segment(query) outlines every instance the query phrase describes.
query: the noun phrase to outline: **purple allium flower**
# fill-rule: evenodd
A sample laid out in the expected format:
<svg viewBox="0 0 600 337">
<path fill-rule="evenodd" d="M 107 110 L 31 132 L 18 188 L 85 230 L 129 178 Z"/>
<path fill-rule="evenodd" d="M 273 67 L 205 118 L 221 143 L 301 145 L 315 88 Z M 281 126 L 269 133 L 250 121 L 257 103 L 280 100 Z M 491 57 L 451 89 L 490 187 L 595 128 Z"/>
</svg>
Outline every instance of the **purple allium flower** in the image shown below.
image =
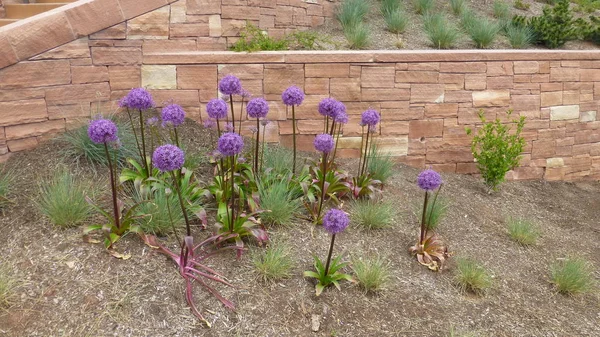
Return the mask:
<svg viewBox="0 0 600 337">
<path fill-rule="evenodd" d="M 328 153 L 332 151 L 334 147 L 335 143 L 333 138 L 331 135 L 327 134 L 320 134 L 315 137 L 314 142 L 315 149 L 319 151 L 324 153 Z"/>
<path fill-rule="evenodd" d="M 185 112 L 181 106 L 176 104 L 171 104 L 166 106 L 162 109 L 161 116 L 163 123 L 175 126 L 175 127 L 181 125 L 185 120 Z"/>
<path fill-rule="evenodd" d="M 264 127 L 270 124 L 270 120 L 268 119 L 262 119 L 260 122 L 260 124 Z"/>
<path fill-rule="evenodd" d="M 248 102 L 246 109 L 249 117 L 254 118 L 265 118 L 269 111 L 269 106 L 266 100 L 265 100 L 261 98 L 254 98 Z"/>
<path fill-rule="evenodd" d="M 88 135 L 91 140 L 95 143 L 117 142 L 118 138 L 118 131 L 117 127 L 113 121 L 106 119 L 97 119 L 90 122 L 88 129 Z"/>
<path fill-rule="evenodd" d="M 331 209 L 326 212 L 323 218 L 323 225 L 325 229 L 331 234 L 336 234 L 341 232 L 348 226 L 350 221 L 348 215 L 344 211 L 337 209 Z"/>
<path fill-rule="evenodd" d="M 225 131 L 228 132 L 234 132 L 235 130 L 232 123 L 230 122 L 225 125 Z"/>
<path fill-rule="evenodd" d="M 133 109 L 146 110 L 154 107 L 155 104 L 151 95 L 148 91 L 143 88 L 134 88 L 119 102 L 119 106 Z"/>
<path fill-rule="evenodd" d="M 225 156 L 232 156 L 238 154 L 242 151 L 244 145 L 242 137 L 236 133 L 230 132 L 222 134 L 218 141 L 218 145 L 217 150 Z"/>
<path fill-rule="evenodd" d="M 434 190 L 441 186 L 443 182 L 440 174 L 435 171 L 431 169 L 426 169 L 419 174 L 417 180 L 418 185 L 421 189 L 429 191 L 430 190 Z"/>
<path fill-rule="evenodd" d="M 303 101 L 305 96 L 302 90 L 296 86 L 289 86 L 282 94 L 282 100 L 284 104 L 290 106 L 290 105 L 294 105 L 298 106 L 298 105 L 302 104 Z"/>
<path fill-rule="evenodd" d="M 157 117 L 152 117 L 147 119 L 146 124 L 149 126 L 157 126 L 159 121 Z"/>
<path fill-rule="evenodd" d="M 158 147 L 154 152 L 152 158 L 153 165 L 157 168 L 162 172 L 172 171 L 180 169 L 183 165 L 185 160 L 184 153 L 181 149 L 174 145 L 167 144 Z"/>
<path fill-rule="evenodd" d="M 332 98 L 325 98 L 319 103 L 318 110 L 321 115 L 330 117 L 335 119 L 337 115 L 345 111 L 346 109 L 344 104 Z"/>
<path fill-rule="evenodd" d="M 220 99 L 213 99 L 208 102 L 206 106 L 207 114 L 208 114 L 210 118 L 217 119 L 222 119 L 227 117 L 228 108 L 226 103 L 224 100 Z"/>
<path fill-rule="evenodd" d="M 227 95 L 240 94 L 242 91 L 242 87 L 239 78 L 236 77 L 232 75 L 228 75 L 221 79 L 219 83 L 219 91 L 224 94 Z"/>
<path fill-rule="evenodd" d="M 258 132 L 258 128 L 255 126 L 251 126 L 249 129 L 253 134 L 257 132 Z"/>
<path fill-rule="evenodd" d="M 207 119 L 203 122 L 203 126 L 208 129 L 212 129 L 216 127 L 216 123 L 214 119 L 210 118 L 208 119 Z"/>
<path fill-rule="evenodd" d="M 362 125 L 374 126 L 378 124 L 380 120 L 380 116 L 378 112 L 376 110 L 372 109 L 368 109 L 362 113 L 361 124 Z"/>
<path fill-rule="evenodd" d="M 337 123 L 343 124 L 347 124 L 349 120 L 349 118 L 346 112 L 345 111 L 341 111 L 334 117 L 334 121 Z"/>
<path fill-rule="evenodd" d="M 252 97 L 252 94 L 243 88 L 242 87 L 240 94 L 243 98 L 248 98 Z"/>
</svg>

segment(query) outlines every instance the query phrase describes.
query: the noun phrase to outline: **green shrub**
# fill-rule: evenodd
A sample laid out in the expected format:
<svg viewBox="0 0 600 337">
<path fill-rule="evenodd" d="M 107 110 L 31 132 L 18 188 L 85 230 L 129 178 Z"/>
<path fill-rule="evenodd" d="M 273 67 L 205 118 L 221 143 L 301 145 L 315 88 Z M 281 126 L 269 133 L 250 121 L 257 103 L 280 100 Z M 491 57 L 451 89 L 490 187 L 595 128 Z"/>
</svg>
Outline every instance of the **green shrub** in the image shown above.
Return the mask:
<svg viewBox="0 0 600 337">
<path fill-rule="evenodd" d="M 509 4 L 504 1 L 500 0 L 495 0 L 493 6 L 493 13 L 495 18 L 502 20 L 510 20 L 511 16 Z"/>
<path fill-rule="evenodd" d="M 456 268 L 453 281 L 463 293 L 468 291 L 480 295 L 484 294 L 492 286 L 492 278 L 486 269 L 480 263 L 468 258 L 456 258 Z"/>
<path fill-rule="evenodd" d="M 521 0 L 515 0 L 514 4 L 514 8 L 521 10 L 522 10 L 526 11 L 530 9 L 530 4 L 526 3 L 525 3 Z"/>
<path fill-rule="evenodd" d="M 369 160 L 367 164 L 367 171 L 371 175 L 373 179 L 381 181 L 384 185 L 394 173 L 394 166 L 395 164 L 393 158 L 387 153 L 381 153 L 378 149 L 377 145 L 374 144 L 370 152 L 369 156 Z"/>
<path fill-rule="evenodd" d="M 479 117 L 483 125 L 478 132 L 473 138 L 471 145 L 471 150 L 476 161 L 479 170 L 488 188 L 495 191 L 504 180 L 507 172 L 517 167 L 520 162 L 520 156 L 523 151 L 525 145 L 525 141 L 521 135 L 525 122 L 525 117 L 520 117 L 519 120 L 511 120 L 510 124 L 516 125 L 516 130 L 511 133 L 511 127 L 502 123 L 498 117 L 495 121 L 487 122 L 485 118 L 483 110 L 479 111 Z M 512 112 L 510 109 L 507 113 L 509 119 Z M 471 134 L 472 130 L 467 128 L 467 134 Z"/>
<path fill-rule="evenodd" d="M 289 48 L 296 50 L 314 50 L 323 49 L 322 44 L 325 43 L 330 43 L 329 39 L 326 38 L 313 31 L 296 31 L 287 37 L 289 44 Z"/>
<path fill-rule="evenodd" d="M 510 218 L 507 220 L 509 236 L 512 240 L 524 246 L 532 245 L 536 244 L 537 238 L 539 237 L 539 233 L 535 225 L 531 221 L 524 219 L 516 219 Z"/>
<path fill-rule="evenodd" d="M 88 125 L 66 132 L 60 138 L 68 144 L 63 151 L 64 154 L 77 160 L 85 159 L 92 164 L 108 165 L 107 156 L 106 158 L 104 145 L 92 142 L 87 133 Z M 117 157 L 117 162 L 121 165 L 125 164 L 127 158 L 135 158 L 139 163 L 135 139 L 129 122 L 123 121 L 114 117 L 107 117 L 114 121 L 118 128 L 118 133 L 120 144 L 118 149 L 109 146 L 109 150 L 112 158 Z"/>
<path fill-rule="evenodd" d="M 348 42 L 351 49 L 363 49 L 367 47 L 370 43 L 370 33 L 369 26 L 362 23 L 360 23 L 353 28 L 349 28 L 344 30 L 344 34 Z"/>
<path fill-rule="evenodd" d="M 8 172 L 3 168 L 0 172 L 0 211 L 10 204 L 10 200 L 9 196 L 12 190 L 14 179 L 14 173 Z"/>
<path fill-rule="evenodd" d="M 575 9 L 575 11 L 579 12 L 592 13 L 598 10 L 600 10 L 600 1 L 598 0 L 572 0 L 572 2 L 577 4 L 578 5 Z"/>
<path fill-rule="evenodd" d="M 279 174 L 283 175 L 292 172 L 293 160 L 293 152 L 290 150 L 283 147 L 277 146 L 273 146 L 269 145 L 265 147 L 263 162 L 263 168 L 267 169 L 271 169 L 275 174 Z"/>
<path fill-rule="evenodd" d="M 286 245 L 282 243 L 270 243 L 266 249 L 257 249 L 252 252 L 252 261 L 257 272 L 263 281 L 276 281 L 282 279 L 291 277 L 291 271 L 294 266 L 291 249 Z"/>
<path fill-rule="evenodd" d="M 578 38 L 578 31 L 577 26 L 570 8 L 568 0 L 559 0 L 554 7 L 544 7 L 542 15 L 528 18 L 521 16 L 515 16 L 512 24 L 524 26 L 528 26 L 532 31 L 534 35 L 536 43 L 544 45 L 549 48 L 558 48 L 562 46 L 568 41 Z"/>
<path fill-rule="evenodd" d="M 450 4 L 452 11 L 455 16 L 460 16 L 467 8 L 467 4 L 466 6 L 465 0 L 450 0 Z"/>
<path fill-rule="evenodd" d="M 431 202 L 428 202 L 426 212 L 426 224 L 428 230 L 436 230 L 441 222 L 445 217 L 449 206 L 449 202 L 446 198 L 438 197 L 435 203 Z M 421 205 L 416 206 L 417 212 L 414 213 L 418 215 L 418 219 L 422 219 L 422 214 L 423 210 Z"/>
<path fill-rule="evenodd" d="M 93 208 L 86 200 L 86 192 L 90 187 L 77 182 L 74 178 L 68 171 L 60 171 L 49 181 L 40 184 L 41 192 L 39 198 L 36 202 L 39 209 L 43 215 L 49 219 L 49 221 L 58 226 L 66 228 L 79 225 L 89 218 L 92 213 Z"/>
<path fill-rule="evenodd" d="M 500 31 L 500 26 L 498 23 L 487 18 L 481 17 L 483 18 L 476 18 L 473 22 L 469 24 L 468 32 L 471 38 L 475 43 L 478 48 L 487 48 L 493 43 L 497 36 Z"/>
<path fill-rule="evenodd" d="M 369 10 L 369 3 L 365 0 L 343 0 L 337 9 L 336 18 L 340 23 L 344 31 L 349 30 L 353 30 L 357 28 L 357 26 L 361 24 L 367 14 Z"/>
<path fill-rule="evenodd" d="M 551 265 L 551 281 L 559 292 L 564 294 L 573 295 L 590 291 L 595 286 L 592 269 L 590 263 L 580 258 L 571 258 L 558 261 Z"/>
<path fill-rule="evenodd" d="M 0 263 L 0 309 L 10 306 L 11 302 L 15 295 L 15 290 L 18 285 L 18 280 L 13 274 L 12 276 L 12 271 L 8 264 L 4 263 Z"/>
<path fill-rule="evenodd" d="M 504 34 L 507 38 L 512 48 L 519 49 L 526 48 L 532 44 L 534 40 L 534 36 L 530 28 L 522 26 L 517 26 L 510 24 L 505 28 Z"/>
<path fill-rule="evenodd" d="M 385 259 L 378 255 L 362 258 L 352 259 L 352 268 L 356 276 L 356 279 L 360 287 L 364 289 L 367 292 L 378 292 L 384 290 L 390 279 L 390 264 Z"/>
<path fill-rule="evenodd" d="M 443 15 L 438 13 L 439 14 L 429 14 L 424 16 L 424 25 L 427 36 L 434 47 L 440 49 L 448 49 L 453 47 L 458 39 L 459 35 L 459 31 Z"/>
<path fill-rule="evenodd" d="M 600 17 L 590 16 L 589 21 L 587 21 L 581 18 L 577 19 L 575 23 L 577 28 L 578 39 L 583 40 L 591 41 L 600 46 Z"/>
<path fill-rule="evenodd" d="M 435 4 L 435 0 L 414 0 L 414 4 L 416 13 L 422 15 L 424 15 L 430 12 L 433 8 Z"/>
<path fill-rule="evenodd" d="M 381 229 L 390 227 L 393 225 L 393 221 L 396 214 L 394 206 L 392 203 L 388 202 L 375 201 L 370 199 L 360 199 L 352 202 L 350 205 L 350 212 L 351 223 L 363 228 L 371 230 Z"/>
<path fill-rule="evenodd" d="M 281 225 L 289 225 L 294 216 L 300 209 L 302 205 L 301 200 L 297 198 L 294 190 L 289 188 L 289 184 L 287 180 L 283 179 L 273 179 L 268 185 L 264 182 L 259 184 L 259 191 L 261 207 L 265 212 L 261 213 L 260 217 L 262 221 L 268 224 Z"/>
<path fill-rule="evenodd" d="M 387 28 L 390 32 L 398 34 L 404 32 L 405 29 L 408 23 L 408 16 L 404 10 L 399 8 L 389 12 L 384 12 L 384 18 Z"/>
<path fill-rule="evenodd" d="M 245 27 L 245 28 L 240 31 L 240 38 L 231 46 L 231 50 L 238 52 L 248 51 L 246 52 L 265 51 L 270 51 L 287 50 L 289 43 L 287 39 L 278 39 L 270 37 L 267 33 L 256 26 L 248 22 Z"/>
</svg>

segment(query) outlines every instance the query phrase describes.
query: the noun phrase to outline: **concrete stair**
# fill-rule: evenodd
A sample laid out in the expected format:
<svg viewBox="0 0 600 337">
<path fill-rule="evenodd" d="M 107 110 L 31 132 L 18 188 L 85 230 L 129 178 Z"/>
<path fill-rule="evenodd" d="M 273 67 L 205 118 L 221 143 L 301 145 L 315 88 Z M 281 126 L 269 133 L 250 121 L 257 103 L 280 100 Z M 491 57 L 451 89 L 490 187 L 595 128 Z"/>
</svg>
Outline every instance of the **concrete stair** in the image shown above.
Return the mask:
<svg viewBox="0 0 600 337">
<path fill-rule="evenodd" d="M 27 18 L 62 6 L 68 3 L 76 2 L 78 0 L 39 0 L 35 3 L 13 4 L 4 4 L 5 12 L 5 17 L 0 19 L 0 26 L 8 25 L 18 21 L 18 20 Z"/>
</svg>

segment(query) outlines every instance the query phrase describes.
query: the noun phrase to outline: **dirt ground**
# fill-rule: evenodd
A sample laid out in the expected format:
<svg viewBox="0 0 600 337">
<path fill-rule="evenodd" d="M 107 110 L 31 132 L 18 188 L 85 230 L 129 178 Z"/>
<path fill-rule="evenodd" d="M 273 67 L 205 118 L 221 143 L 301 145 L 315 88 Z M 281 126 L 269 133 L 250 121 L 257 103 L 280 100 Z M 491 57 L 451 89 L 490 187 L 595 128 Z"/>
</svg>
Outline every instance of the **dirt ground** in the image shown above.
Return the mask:
<svg viewBox="0 0 600 337">
<path fill-rule="evenodd" d="M 296 264 L 291 278 L 270 285 L 259 281 L 247 253 L 238 261 L 231 252 L 209 260 L 209 266 L 223 273 L 236 288 L 216 287 L 238 306 L 235 312 L 228 311 L 214 298 L 199 288 L 194 295 L 213 328 L 207 329 L 192 315 L 184 300 L 184 285 L 173 263 L 148 247 L 132 234 L 118 244 L 118 249 L 132 254 L 131 259 L 124 261 L 110 257 L 101 246 L 82 242 L 81 228 L 65 230 L 51 226 L 34 207 L 40 178 L 48 177 L 59 164 L 66 164 L 83 179 L 99 184 L 108 178 L 101 168 L 95 173 L 85 161 L 78 164 L 57 154 L 65 144 L 51 140 L 35 150 L 14 155 L 5 166 L 19 175 L 13 204 L 0 219 L 0 262 L 9 264 L 21 281 L 12 307 L 0 309 L 0 336 L 406 336 L 448 336 L 450 329 L 475 332 L 480 336 L 600 336 L 600 295 L 598 291 L 573 297 L 557 294 L 549 283 L 549 264 L 557 259 L 576 255 L 591 261 L 600 280 L 598 246 L 600 239 L 600 182 L 571 183 L 534 181 L 505 183 L 497 194 L 488 195 L 477 177 L 443 174 L 445 185 L 442 194 L 451 200 L 451 207 L 439 230 L 455 256 L 470 256 L 480 261 L 493 273 L 494 285 L 487 295 L 480 297 L 461 293 L 452 283 L 453 259 L 442 273 L 434 273 L 419 265 L 406 251 L 416 240 L 418 229 L 417 220 L 411 212 L 423 196 L 415 182 L 419 170 L 399 165 L 385 192 L 385 198 L 395 201 L 398 213 L 393 228 L 368 232 L 352 226 L 337 237 L 335 251 L 349 257 L 379 252 L 389 260 L 392 267 L 392 279 L 388 289 L 377 295 L 369 295 L 350 283 L 342 283 L 342 292 L 330 288 L 319 297 L 314 297 L 314 283 L 302 277 L 303 270 L 312 270 L 312 254 L 325 258 L 330 238 L 323 230 L 301 220 L 287 228 L 268 228 L 272 239 L 286 242 L 292 249 Z M 542 230 L 541 238 L 535 247 L 523 249 L 508 238 L 504 221 L 507 216 L 523 216 L 534 220 Z M 187 125 L 186 139 L 191 139 L 191 146 L 206 147 L 209 142 L 201 128 Z M 311 332 L 311 315 L 318 315 L 321 325 L 318 332 Z M 197 240 L 210 235 L 195 228 Z M 206 166 L 200 169 L 206 178 L 211 169 Z M 101 192 L 108 199 L 109 191 L 105 187 Z M 174 248 L 175 238 L 169 238 L 169 245 Z"/>
<path fill-rule="evenodd" d="M 434 49 L 429 40 L 424 30 L 422 16 L 415 13 L 412 1 L 403 1 L 407 13 L 409 17 L 409 22 L 404 33 L 397 34 L 387 31 L 385 22 L 379 10 L 379 1 L 372 1 L 372 7 L 365 21 L 370 29 L 370 43 L 366 49 L 373 50 L 381 49 L 386 50 L 404 49 L 409 50 Z M 336 19 L 327 20 L 326 24 L 315 30 L 327 38 L 328 42 L 322 45 L 327 49 L 347 49 L 347 42 L 340 26 Z M 532 0 L 523 0 L 522 2 L 530 5 L 530 9 L 525 11 L 514 8 L 512 0 L 504 0 L 509 5 L 512 15 L 533 16 L 541 15 L 545 3 Z M 466 0 L 467 5 L 475 12 L 481 15 L 485 13 L 488 17 L 493 18 L 493 0 Z M 449 1 L 436 1 L 436 13 L 443 12 L 455 26 L 461 29 L 460 20 L 452 14 Z M 577 50 L 582 49 L 598 49 L 600 46 L 590 42 L 580 41 L 568 41 L 561 49 Z M 454 49 L 475 49 L 476 45 L 466 33 L 462 32 Z M 488 49 L 511 49 L 510 43 L 503 35 L 499 34 L 496 40 Z M 588 17 L 592 15 L 600 15 L 600 10 L 593 14 L 573 12 L 575 17 Z M 544 48 L 543 46 L 533 46 L 529 49 Z M 576 4 L 571 4 L 571 9 L 575 8 Z"/>
</svg>

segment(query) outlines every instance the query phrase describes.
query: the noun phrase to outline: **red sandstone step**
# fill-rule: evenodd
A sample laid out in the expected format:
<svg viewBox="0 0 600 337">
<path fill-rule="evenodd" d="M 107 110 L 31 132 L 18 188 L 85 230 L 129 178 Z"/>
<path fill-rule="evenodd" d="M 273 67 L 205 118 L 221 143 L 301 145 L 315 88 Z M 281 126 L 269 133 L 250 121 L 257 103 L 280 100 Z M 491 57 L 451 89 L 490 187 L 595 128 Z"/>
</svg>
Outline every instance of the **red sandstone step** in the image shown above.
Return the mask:
<svg viewBox="0 0 600 337">
<path fill-rule="evenodd" d="M 6 14 L 5 19 L 22 19 L 30 17 L 59 7 L 65 5 L 65 3 L 36 3 L 34 4 L 6 4 L 5 6 Z"/>
</svg>

